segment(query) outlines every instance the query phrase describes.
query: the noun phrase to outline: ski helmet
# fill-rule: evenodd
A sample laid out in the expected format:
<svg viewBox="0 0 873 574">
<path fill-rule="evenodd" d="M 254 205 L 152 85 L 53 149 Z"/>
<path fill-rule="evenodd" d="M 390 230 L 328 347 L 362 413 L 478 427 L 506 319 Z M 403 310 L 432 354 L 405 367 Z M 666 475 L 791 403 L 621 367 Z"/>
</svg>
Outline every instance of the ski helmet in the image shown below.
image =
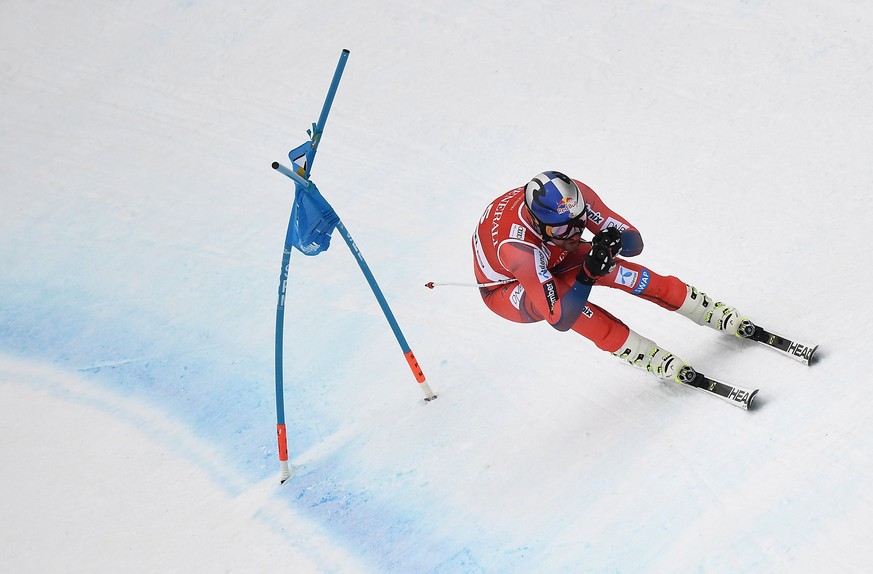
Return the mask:
<svg viewBox="0 0 873 574">
<path fill-rule="evenodd" d="M 584 229 L 587 217 L 584 197 L 574 181 L 562 173 L 554 171 L 546 171 L 535 176 L 525 187 L 525 203 L 534 220 L 539 226 L 542 235 L 559 239 L 564 239 Z"/>
</svg>

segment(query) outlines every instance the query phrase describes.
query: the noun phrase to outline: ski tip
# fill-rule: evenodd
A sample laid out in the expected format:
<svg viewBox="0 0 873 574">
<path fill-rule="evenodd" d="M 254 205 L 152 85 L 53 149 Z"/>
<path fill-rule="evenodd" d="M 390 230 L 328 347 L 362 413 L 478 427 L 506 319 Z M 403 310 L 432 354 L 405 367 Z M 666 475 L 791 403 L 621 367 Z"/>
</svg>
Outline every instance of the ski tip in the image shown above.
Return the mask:
<svg viewBox="0 0 873 574">
<path fill-rule="evenodd" d="M 753 407 L 753 402 L 757 395 L 759 391 L 759 389 L 754 389 L 751 393 L 745 403 L 746 410 L 751 410 Z"/>
<path fill-rule="evenodd" d="M 819 347 L 819 345 L 815 345 L 810 352 L 807 362 L 807 366 L 811 366 L 813 363 L 817 363 L 818 361 L 818 357 L 816 353 Z"/>
</svg>

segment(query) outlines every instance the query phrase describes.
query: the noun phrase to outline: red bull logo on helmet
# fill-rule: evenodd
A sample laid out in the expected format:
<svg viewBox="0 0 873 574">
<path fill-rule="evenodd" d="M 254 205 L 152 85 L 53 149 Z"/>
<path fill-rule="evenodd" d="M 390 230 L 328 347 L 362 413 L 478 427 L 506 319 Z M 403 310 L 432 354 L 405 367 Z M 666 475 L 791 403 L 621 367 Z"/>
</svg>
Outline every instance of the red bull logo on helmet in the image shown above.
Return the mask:
<svg viewBox="0 0 873 574">
<path fill-rule="evenodd" d="M 576 207 L 578 202 L 575 198 L 564 197 L 558 202 L 556 211 L 559 214 L 569 213 L 568 212 L 572 213 Z"/>
</svg>

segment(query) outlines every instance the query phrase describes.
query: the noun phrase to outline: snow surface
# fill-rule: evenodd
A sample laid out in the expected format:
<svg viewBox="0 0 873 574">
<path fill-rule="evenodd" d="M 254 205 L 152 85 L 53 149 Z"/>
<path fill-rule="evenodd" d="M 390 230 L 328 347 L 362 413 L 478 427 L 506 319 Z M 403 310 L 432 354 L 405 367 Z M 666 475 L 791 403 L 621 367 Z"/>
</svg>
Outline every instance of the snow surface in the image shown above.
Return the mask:
<svg viewBox="0 0 873 574">
<path fill-rule="evenodd" d="M 0 369 L 2 492 L 0 563 L 7 572 L 730 572 L 867 572 L 872 569 L 873 402 L 862 333 L 868 327 L 873 123 L 873 11 L 867 3 L 800 0 L 709 2 L 388 2 L 156 2 L 93 3 L 11 2 L 0 21 L 0 177 Z M 647 248 L 638 259 L 658 271 L 677 275 L 776 331 L 821 344 L 819 363 L 810 368 L 695 325 L 643 301 L 601 288 L 591 298 L 706 373 L 760 389 L 758 409 L 749 412 L 623 366 L 581 338 L 539 325 L 512 325 L 487 311 L 472 288 L 424 289 L 425 281 L 472 281 L 469 235 L 489 200 L 545 169 L 560 169 L 586 182 L 642 230 Z M 308 137 L 342 48 L 352 50 L 312 174 L 364 252 L 439 400 L 426 404 L 353 258 L 338 236 L 325 255 L 292 257 L 286 336 L 286 405 L 294 479 L 278 485 L 272 342 L 279 268 L 293 185 L 268 167 Z"/>
</svg>

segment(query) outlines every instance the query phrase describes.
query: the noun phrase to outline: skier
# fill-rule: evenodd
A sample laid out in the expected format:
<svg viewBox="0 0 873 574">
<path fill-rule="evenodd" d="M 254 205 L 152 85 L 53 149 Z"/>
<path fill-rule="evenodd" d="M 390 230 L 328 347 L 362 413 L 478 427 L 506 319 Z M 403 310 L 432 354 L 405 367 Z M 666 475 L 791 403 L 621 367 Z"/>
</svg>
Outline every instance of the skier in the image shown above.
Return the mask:
<svg viewBox="0 0 873 574">
<path fill-rule="evenodd" d="M 508 191 L 488 205 L 472 237 L 475 275 L 480 286 L 480 292 L 485 303 L 493 312 L 510 321 L 528 323 L 546 320 L 559 331 L 572 330 L 591 340 L 599 348 L 636 367 L 646 370 L 662 380 L 690 383 L 698 376 L 691 365 L 628 327 L 619 319 L 587 299 L 593 286 L 603 286 L 621 290 L 689 318 L 697 323 L 739 338 L 752 337 L 755 325 L 732 307 L 714 300 L 676 277 L 657 274 L 649 268 L 626 259 L 642 253 L 643 242 L 640 232 L 624 218 L 610 209 L 590 187 L 559 172 L 547 171 L 534 177 L 527 185 Z M 594 234 L 590 242 L 581 238 L 585 229 Z"/>
</svg>

